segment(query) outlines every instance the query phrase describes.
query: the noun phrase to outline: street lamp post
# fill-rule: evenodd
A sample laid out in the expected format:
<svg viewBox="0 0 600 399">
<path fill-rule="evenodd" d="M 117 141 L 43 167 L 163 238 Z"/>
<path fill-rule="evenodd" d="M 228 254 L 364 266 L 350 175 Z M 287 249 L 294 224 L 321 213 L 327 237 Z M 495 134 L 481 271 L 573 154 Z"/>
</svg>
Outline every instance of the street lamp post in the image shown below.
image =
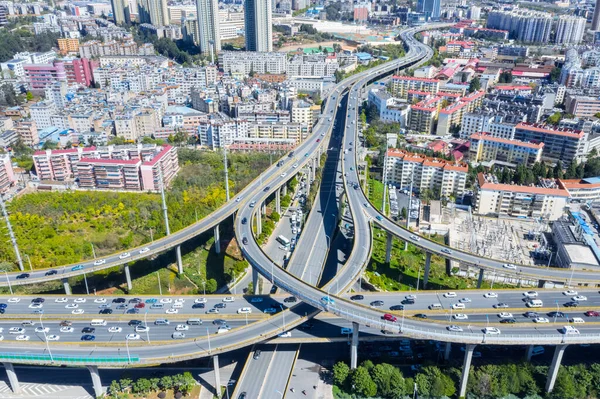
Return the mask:
<svg viewBox="0 0 600 399">
<path fill-rule="evenodd" d="M 211 347 L 210 340 L 210 336 L 208 326 L 206 329 L 207 334 L 208 346 L 208 351 L 210 355 L 211 352 Z"/>
<path fill-rule="evenodd" d="M 146 330 L 147 340 L 150 345 L 151 342 L 149 336 L 149 330 L 147 322 L 147 318 L 148 310 L 146 310 L 144 317 L 144 325 L 146 328 Z"/>
<path fill-rule="evenodd" d="M 206 296 L 206 292 L 205 288 L 206 284 L 206 281 L 204 281 L 202 282 L 203 288 L 203 295 Z"/>
<path fill-rule="evenodd" d="M 91 247 L 93 255 L 93 258 L 96 259 L 96 256 L 94 247 L 93 243 L 90 242 Z"/>
<path fill-rule="evenodd" d="M 159 271 L 157 271 L 156 274 L 157 274 L 158 282 L 159 293 L 162 297 L 162 290 L 161 286 L 160 277 Z"/>
<path fill-rule="evenodd" d="M 34 270 L 32 268 L 32 264 L 30 258 L 28 254 L 25 254 L 23 255 L 27 257 L 30 268 L 30 270 Z"/>
<path fill-rule="evenodd" d="M 84 279 L 86 290 L 87 295 L 91 295 L 89 293 L 89 289 L 87 279 L 86 273 L 85 272 L 83 273 Z"/>
<path fill-rule="evenodd" d="M 417 283 L 416 287 L 416 291 L 420 290 L 419 289 L 420 280 L 421 266 L 419 266 L 418 275 Z"/>
<path fill-rule="evenodd" d="M 285 312 L 283 308 L 283 305 L 280 304 L 280 307 L 282 311 L 282 320 L 283 322 L 282 331 L 285 331 Z"/>
<path fill-rule="evenodd" d="M 53 362 L 53 358 L 49 345 L 46 332 L 44 328 L 42 319 L 43 313 L 40 313 L 40 323 L 44 336 L 44 338 L 46 345 L 51 361 L 52 362 Z"/>
<path fill-rule="evenodd" d="M 13 295 L 13 292 L 12 287 L 10 283 L 10 281 L 6 270 L 5 272 L 6 278 L 9 289 L 11 295 Z"/>
<path fill-rule="evenodd" d="M 128 339 L 126 336 L 126 347 L 128 359 L 128 362 L 131 363 L 131 359 L 130 352 L 128 346 Z"/>
</svg>

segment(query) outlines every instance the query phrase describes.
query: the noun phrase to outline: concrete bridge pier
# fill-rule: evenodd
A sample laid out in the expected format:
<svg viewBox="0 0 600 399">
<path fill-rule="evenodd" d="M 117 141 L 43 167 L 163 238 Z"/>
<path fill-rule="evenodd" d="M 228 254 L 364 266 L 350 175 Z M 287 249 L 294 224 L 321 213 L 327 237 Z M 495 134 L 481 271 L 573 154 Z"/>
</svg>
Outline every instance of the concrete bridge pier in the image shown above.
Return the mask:
<svg viewBox="0 0 600 399">
<path fill-rule="evenodd" d="M 554 354 L 552 362 L 550 367 L 545 389 L 547 393 L 551 393 L 553 391 L 556 380 L 560 367 L 562 360 L 563 355 L 565 350 L 568 345 L 557 345 Z"/>
<path fill-rule="evenodd" d="M 258 212 L 256 212 L 256 234 L 259 235 L 262 233 L 262 216 L 260 211 Z"/>
<path fill-rule="evenodd" d="M 459 388 L 459 393 L 458 397 L 461 398 L 466 396 L 466 392 L 468 379 L 471 363 L 473 352 L 476 346 L 477 345 L 471 344 L 467 344 L 465 350 L 464 360 Z"/>
<path fill-rule="evenodd" d="M 280 190 L 276 190 L 275 194 L 276 194 L 275 200 L 276 202 L 276 211 L 280 216 L 281 214 L 281 194 Z"/>
<path fill-rule="evenodd" d="M 387 234 L 386 251 L 386 263 L 389 264 L 391 260 L 391 254 L 392 248 L 393 236 L 392 234 L 388 232 Z"/>
<path fill-rule="evenodd" d="M 427 288 L 430 271 L 431 261 L 432 254 L 428 251 L 426 254 L 425 266 L 423 284 L 423 288 Z M 417 289 L 419 288 L 418 286 Z"/>
<path fill-rule="evenodd" d="M 447 361 L 449 360 L 451 351 L 451 342 L 446 342 L 445 347 L 444 356 L 444 360 Z"/>
<path fill-rule="evenodd" d="M 253 295 L 258 295 L 260 294 L 259 285 L 259 275 L 258 271 L 254 268 L 252 268 L 252 275 L 253 291 Z"/>
<path fill-rule="evenodd" d="M 87 365 L 86 367 L 89 371 L 91 375 L 94 390 L 95 396 L 96 398 L 100 398 L 103 397 L 104 393 L 102 386 L 98 368 L 97 366 Z"/>
<path fill-rule="evenodd" d="M 215 253 L 220 254 L 221 250 L 220 237 L 219 229 L 219 225 L 216 225 L 214 228 L 214 237 Z"/>
<path fill-rule="evenodd" d="M 132 290 L 132 281 L 131 279 L 129 265 L 127 264 L 125 264 L 124 269 L 127 285 L 128 292 Z"/>
<path fill-rule="evenodd" d="M 284 196 L 288 195 L 287 194 L 287 184 L 284 184 L 281 189 L 283 197 Z"/>
<path fill-rule="evenodd" d="M 8 378 L 10 387 L 14 394 L 16 394 L 20 393 L 21 389 L 20 388 L 20 384 L 12 363 L 8 362 L 3 362 Z"/>
<path fill-rule="evenodd" d="M 67 295 L 71 295 L 72 293 L 71 288 L 70 286 L 67 278 L 63 278 L 62 281 L 64 288 L 66 296 Z"/>
<path fill-rule="evenodd" d="M 528 345 L 526 351 L 526 360 L 529 362 L 531 360 L 533 352 L 534 345 Z"/>
<path fill-rule="evenodd" d="M 481 288 L 483 282 L 484 276 L 484 269 L 480 269 L 479 274 L 477 285 L 478 290 L 480 288 Z"/>
<path fill-rule="evenodd" d="M 267 211 L 266 206 L 266 202 L 263 202 L 262 206 L 261 207 L 261 213 L 264 215 L 266 215 Z"/>
<path fill-rule="evenodd" d="M 176 247 L 176 254 L 178 273 L 179 275 L 183 274 L 183 268 L 181 252 L 181 247 L 182 246 L 178 245 Z"/>
<path fill-rule="evenodd" d="M 352 326 L 352 331 L 351 354 L 351 366 L 350 364 L 351 369 L 356 369 L 357 365 L 357 354 L 359 339 L 359 324 L 353 321 Z"/>
<path fill-rule="evenodd" d="M 213 356 L 213 361 L 215 377 L 215 391 L 217 396 L 221 396 L 221 391 L 220 372 L 218 355 L 214 355 L 216 356 Z"/>
</svg>

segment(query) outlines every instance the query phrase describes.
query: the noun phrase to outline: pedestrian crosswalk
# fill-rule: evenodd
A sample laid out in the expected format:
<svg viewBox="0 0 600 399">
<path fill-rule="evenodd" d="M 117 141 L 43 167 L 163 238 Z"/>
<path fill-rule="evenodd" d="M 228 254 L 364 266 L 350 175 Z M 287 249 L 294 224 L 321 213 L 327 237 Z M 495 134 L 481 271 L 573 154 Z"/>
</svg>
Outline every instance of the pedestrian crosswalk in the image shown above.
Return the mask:
<svg viewBox="0 0 600 399">
<path fill-rule="evenodd" d="M 21 389 L 19 393 L 13 393 L 11 387 L 5 382 L 0 380 L 0 399 L 40 398 L 49 399 L 94 399 L 91 395 L 86 393 L 86 391 L 82 386 L 72 385 L 59 385 L 32 383 L 21 383 L 20 386 Z"/>
</svg>

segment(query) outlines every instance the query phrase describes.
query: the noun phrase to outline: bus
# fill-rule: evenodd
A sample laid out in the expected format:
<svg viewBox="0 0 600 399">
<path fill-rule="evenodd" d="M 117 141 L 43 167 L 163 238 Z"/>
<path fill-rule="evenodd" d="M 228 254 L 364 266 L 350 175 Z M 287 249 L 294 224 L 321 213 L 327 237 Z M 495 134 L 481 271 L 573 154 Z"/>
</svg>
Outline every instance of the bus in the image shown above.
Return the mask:
<svg viewBox="0 0 600 399">
<path fill-rule="evenodd" d="M 284 247 L 289 248 L 290 242 L 287 238 L 282 235 L 280 235 L 277 237 L 277 241 L 284 246 Z"/>
</svg>

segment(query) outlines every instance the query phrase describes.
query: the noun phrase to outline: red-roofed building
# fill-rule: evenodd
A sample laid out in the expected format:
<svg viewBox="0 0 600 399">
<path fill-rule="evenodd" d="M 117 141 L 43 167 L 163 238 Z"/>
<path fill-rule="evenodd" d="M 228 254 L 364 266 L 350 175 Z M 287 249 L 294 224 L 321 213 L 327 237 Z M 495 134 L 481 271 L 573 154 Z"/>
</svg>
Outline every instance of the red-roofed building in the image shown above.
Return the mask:
<svg viewBox="0 0 600 399">
<path fill-rule="evenodd" d="M 450 54 L 455 54 L 463 52 L 468 53 L 472 51 L 474 44 L 473 42 L 467 41 L 449 41 L 446 45 L 446 52 Z"/>
<path fill-rule="evenodd" d="M 542 217 L 551 220 L 557 220 L 563 215 L 569 196 L 569 192 L 557 182 L 550 180 L 545 181 L 544 187 L 534 186 L 524 186 L 508 184 L 499 184 L 495 176 L 478 173 L 477 182 L 475 210 L 477 214 L 493 216 L 506 215 L 516 217 L 538 218 Z"/>
<path fill-rule="evenodd" d="M 388 149 L 385 164 L 385 168 L 386 184 L 392 184 L 399 187 L 408 188 L 412 177 L 413 181 L 413 189 L 417 192 L 422 192 L 425 190 L 431 190 L 434 194 L 434 196 L 447 197 L 451 195 L 462 195 L 464 192 L 468 170 L 468 166 L 463 163 L 447 161 L 442 159 L 428 157 L 421 154 L 413 153 L 398 149 Z"/>
<path fill-rule="evenodd" d="M 470 136 L 470 160 L 473 162 L 484 162 L 497 161 L 514 165 L 521 164 L 529 166 L 541 160 L 544 143 L 531 143 L 491 136 L 489 133 L 476 133 Z"/>
<path fill-rule="evenodd" d="M 49 150 L 36 152 L 33 157 L 36 172 L 40 180 L 69 181 L 76 182 L 81 188 L 147 191 L 160 191 L 161 173 L 163 182 L 166 187 L 175 176 L 179 168 L 176 148 L 169 145 L 160 146 L 152 145 L 129 145 L 127 146 L 118 146 L 78 148 L 59 150 Z"/>
<path fill-rule="evenodd" d="M 437 129 L 436 134 L 440 136 L 444 136 L 450 134 L 451 128 L 459 126 L 465 113 L 471 112 L 480 107 L 485 96 L 485 91 L 477 91 L 461 98 L 447 107 L 441 110 L 439 114 Z"/>
<path fill-rule="evenodd" d="M 571 163 L 574 159 L 581 160 L 585 159 L 585 135 L 583 131 L 577 131 L 569 129 L 561 129 L 548 125 L 534 124 L 522 122 L 515 127 L 514 139 L 525 142 L 544 143 L 543 157 L 541 158 L 555 162 L 561 160 L 564 166 Z"/>
</svg>

